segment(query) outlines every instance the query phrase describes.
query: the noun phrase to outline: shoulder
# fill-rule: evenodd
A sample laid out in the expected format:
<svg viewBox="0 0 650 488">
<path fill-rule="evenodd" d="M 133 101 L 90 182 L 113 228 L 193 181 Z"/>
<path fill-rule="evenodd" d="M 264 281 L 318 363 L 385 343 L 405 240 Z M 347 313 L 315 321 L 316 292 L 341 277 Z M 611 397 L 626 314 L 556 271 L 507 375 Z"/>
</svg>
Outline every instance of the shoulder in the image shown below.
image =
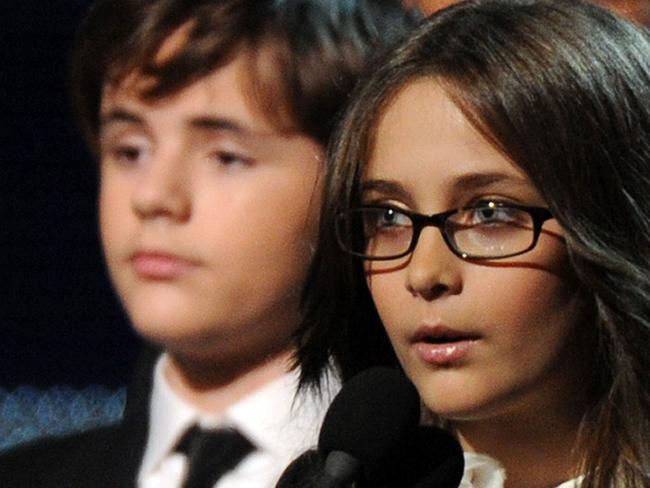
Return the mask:
<svg viewBox="0 0 650 488">
<path fill-rule="evenodd" d="M 43 438 L 0 453 L 0 488 L 98 488 L 133 487 L 141 462 L 148 431 L 152 371 L 160 351 L 146 346 L 137 363 L 132 380 L 127 392 L 125 412 L 119 423 L 65 436 Z"/>
<path fill-rule="evenodd" d="M 60 480 L 67 479 L 71 480 L 77 478 L 79 472 L 97 464 L 95 458 L 99 458 L 101 445 L 107 446 L 106 441 L 114 437 L 115 427 L 107 427 L 73 435 L 60 437 L 44 438 L 18 447 L 0 455 L 0 486 L 17 487 L 73 486 L 66 482 L 59 484 Z"/>
<path fill-rule="evenodd" d="M 141 454 L 130 438 L 129 430 L 123 424 L 100 428 L 69 436 L 48 438 L 24 445 L 0 455 L 0 486 L 10 488 L 32 488 L 41 487 L 72 488 L 132 486 L 139 467 Z"/>
</svg>

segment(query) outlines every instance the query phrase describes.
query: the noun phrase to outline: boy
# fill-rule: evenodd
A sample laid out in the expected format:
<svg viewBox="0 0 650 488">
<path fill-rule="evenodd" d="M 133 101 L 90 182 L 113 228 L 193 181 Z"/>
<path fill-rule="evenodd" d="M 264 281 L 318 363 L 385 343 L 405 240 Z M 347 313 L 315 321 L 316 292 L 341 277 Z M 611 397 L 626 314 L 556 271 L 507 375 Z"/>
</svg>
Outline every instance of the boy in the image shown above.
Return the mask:
<svg viewBox="0 0 650 488">
<path fill-rule="evenodd" d="M 205 428 L 226 427 L 235 444 L 226 450 L 240 455 L 225 461 L 221 480 L 206 475 L 201 486 L 236 487 L 271 487 L 291 459 L 314 444 L 322 416 L 336 384 L 320 396 L 307 392 L 296 397 L 297 372 L 290 370 L 294 333 L 301 320 L 300 296 L 316 236 L 324 148 L 349 92 L 373 53 L 395 39 L 411 22 L 396 0 L 204 0 L 100 0 L 91 10 L 81 30 L 74 60 L 73 92 L 85 135 L 100 160 L 100 228 L 108 269 L 117 292 L 137 332 L 164 351 L 152 367 L 141 367 L 121 425 L 61 440 L 46 441 L 0 459 L 1 486 L 181 487 L 211 462 L 198 455 Z"/>
</svg>

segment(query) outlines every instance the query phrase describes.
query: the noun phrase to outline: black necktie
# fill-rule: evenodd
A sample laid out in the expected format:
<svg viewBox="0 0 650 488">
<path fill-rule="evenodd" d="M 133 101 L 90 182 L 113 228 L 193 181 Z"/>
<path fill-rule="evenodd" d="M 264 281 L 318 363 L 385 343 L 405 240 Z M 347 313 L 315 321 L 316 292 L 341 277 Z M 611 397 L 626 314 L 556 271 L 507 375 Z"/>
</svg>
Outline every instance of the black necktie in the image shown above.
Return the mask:
<svg viewBox="0 0 650 488">
<path fill-rule="evenodd" d="M 175 450 L 185 454 L 188 460 L 188 474 L 182 488 L 212 488 L 219 478 L 232 469 L 249 453 L 255 449 L 249 440 L 236 430 L 231 428 L 222 428 L 214 430 L 201 429 L 198 425 L 193 425 L 186 432 L 179 442 Z"/>
</svg>

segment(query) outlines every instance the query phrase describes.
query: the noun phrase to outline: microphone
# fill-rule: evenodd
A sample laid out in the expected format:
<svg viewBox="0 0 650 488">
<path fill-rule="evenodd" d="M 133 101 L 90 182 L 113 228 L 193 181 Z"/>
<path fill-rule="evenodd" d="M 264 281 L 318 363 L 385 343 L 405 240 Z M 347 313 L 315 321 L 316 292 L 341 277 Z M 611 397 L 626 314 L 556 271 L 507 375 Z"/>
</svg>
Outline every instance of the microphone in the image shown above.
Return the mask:
<svg viewBox="0 0 650 488">
<path fill-rule="evenodd" d="M 372 368 L 362 372 L 349 380 L 334 399 L 325 416 L 319 437 L 318 449 L 325 457 L 324 475 L 338 481 L 340 486 L 357 478 L 360 473 L 367 479 L 372 479 L 382 472 L 385 465 L 385 461 L 403 438 L 418 424 L 420 406 L 418 393 L 410 381 L 399 371 L 386 368 Z"/>
<path fill-rule="evenodd" d="M 447 431 L 434 427 L 418 427 L 420 403 L 417 391 L 407 378 L 400 372 L 386 368 L 372 368 L 361 373 L 346 382 L 327 412 L 320 432 L 318 450 L 307 451 L 292 463 L 284 472 L 275 488 L 347 488 L 354 482 L 356 488 L 423 488 L 427 487 L 456 488 L 462 478 L 464 461 L 460 445 Z"/>
<path fill-rule="evenodd" d="M 412 435 L 408 437 L 404 445 L 404 454 L 393 464 L 385 483 L 385 488 L 458 488 L 464 473 L 464 458 L 462 449 L 456 438 L 449 432 L 441 428 L 433 426 L 420 426 Z"/>
</svg>

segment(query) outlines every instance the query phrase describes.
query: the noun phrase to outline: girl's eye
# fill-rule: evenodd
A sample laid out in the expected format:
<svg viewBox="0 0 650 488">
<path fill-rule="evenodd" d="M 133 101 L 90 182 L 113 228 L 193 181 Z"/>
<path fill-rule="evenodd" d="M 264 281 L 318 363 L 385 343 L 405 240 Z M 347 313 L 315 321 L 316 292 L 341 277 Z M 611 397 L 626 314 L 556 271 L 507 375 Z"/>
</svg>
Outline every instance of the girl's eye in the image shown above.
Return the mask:
<svg viewBox="0 0 650 488">
<path fill-rule="evenodd" d="M 403 225 L 408 223 L 408 218 L 402 213 L 391 208 L 387 208 L 380 211 L 378 215 L 378 222 L 380 226 L 386 227 Z"/>
<path fill-rule="evenodd" d="M 505 206 L 499 206 L 487 205 L 467 210 L 466 225 L 492 225 L 507 224 L 509 225 L 516 224 L 523 220 L 528 221 L 527 213 L 517 208 Z"/>
<path fill-rule="evenodd" d="M 503 208 L 493 208 L 488 207 L 484 208 L 474 209 L 474 220 L 478 223 L 484 223 L 506 221 L 510 220 L 510 214 L 509 209 Z"/>
<path fill-rule="evenodd" d="M 383 231 L 395 228 L 407 227 L 411 225 L 410 218 L 403 213 L 393 208 L 373 208 L 365 210 L 365 225 L 367 232 L 372 232 Z"/>
</svg>

